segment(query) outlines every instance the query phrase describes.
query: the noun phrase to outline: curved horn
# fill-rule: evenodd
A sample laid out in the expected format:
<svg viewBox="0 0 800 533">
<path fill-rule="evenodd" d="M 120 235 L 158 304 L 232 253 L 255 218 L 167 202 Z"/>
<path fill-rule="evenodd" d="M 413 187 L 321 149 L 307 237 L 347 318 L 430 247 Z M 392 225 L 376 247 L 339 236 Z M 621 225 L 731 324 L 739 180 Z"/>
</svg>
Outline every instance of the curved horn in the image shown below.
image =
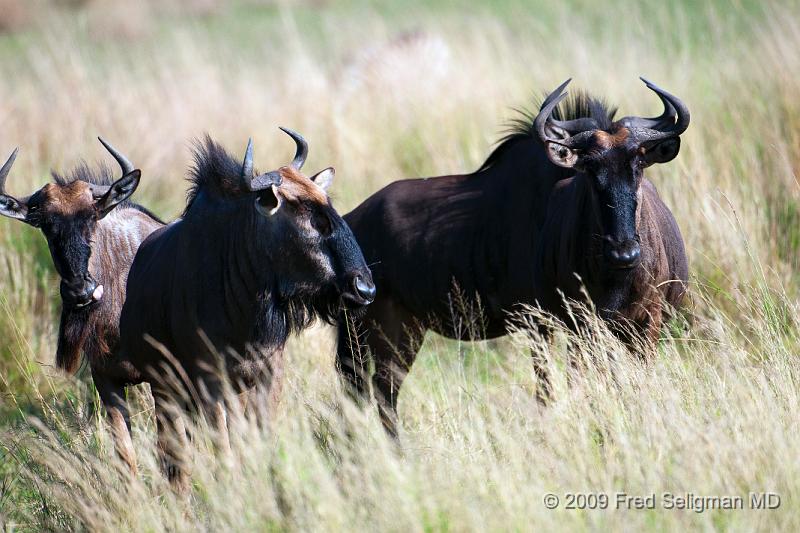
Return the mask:
<svg viewBox="0 0 800 533">
<path fill-rule="evenodd" d="M 534 120 L 534 128 L 542 142 L 554 142 L 561 145 L 562 140 L 552 138 L 547 135 L 546 130 L 546 124 L 551 118 L 552 112 L 561 101 L 566 97 L 566 93 L 563 93 L 564 89 L 570 82 L 571 78 L 564 82 L 551 93 L 547 97 L 542 104 L 540 111 Z"/>
<path fill-rule="evenodd" d="M 8 159 L 0 169 L 0 194 L 6 194 L 5 189 L 5 185 L 6 179 L 9 173 L 12 166 L 15 161 L 19 149 L 17 146 L 14 150 Z"/>
<path fill-rule="evenodd" d="M 250 183 L 250 190 L 255 192 L 256 191 L 267 189 L 273 185 L 280 186 L 282 182 L 282 174 L 278 171 L 271 171 L 255 177 Z"/>
<path fill-rule="evenodd" d="M 570 120 L 564 120 L 564 121 L 553 118 L 552 113 L 548 120 L 555 125 L 565 130 L 571 134 L 579 133 L 591 129 L 597 129 L 598 127 L 596 120 L 590 117 L 581 117 Z M 567 80 L 549 96 L 545 100 L 542 105 L 543 106 L 550 104 L 551 98 L 560 93 L 559 89 L 563 90 L 571 80 L 571 78 Z M 556 104 L 552 110 L 555 111 Z"/>
<path fill-rule="evenodd" d="M 633 128 L 655 130 L 652 132 L 642 132 L 642 136 L 650 140 L 679 136 L 688 128 L 690 121 L 690 114 L 686 105 L 678 98 L 662 89 L 644 78 L 640 78 L 646 86 L 658 95 L 664 106 L 664 111 L 660 117 L 646 118 L 632 116 L 621 119 L 620 123 L 629 128 Z"/>
<path fill-rule="evenodd" d="M 278 127 L 284 132 L 290 136 L 295 142 L 297 146 L 297 150 L 294 158 L 290 165 L 297 170 L 301 169 L 308 155 L 308 145 L 304 138 L 298 133 L 285 127 Z"/>
<path fill-rule="evenodd" d="M 550 121 L 555 125 L 573 134 L 584 132 L 588 130 L 594 130 L 598 129 L 598 125 L 595 119 L 588 117 L 582 117 L 575 119 L 566 121 L 562 121 L 551 118 Z"/>
<path fill-rule="evenodd" d="M 253 145 L 251 137 L 248 142 L 242 166 L 242 176 L 246 181 L 248 186 L 253 177 Z"/>
<path fill-rule="evenodd" d="M 560 121 L 553 119 L 551 115 L 557 106 L 567 95 L 563 90 L 572 79 L 568 79 L 552 92 L 544 101 L 539 113 L 534 120 L 534 128 L 542 142 L 555 144 L 569 148 L 580 146 L 589 137 L 593 134 L 593 130 L 597 129 L 597 125 L 594 119 L 585 117 L 568 121 Z M 547 135 L 546 128 L 548 122 L 567 131 L 571 136 L 564 139 L 554 138 Z"/>
<path fill-rule="evenodd" d="M 101 137 L 98 136 L 98 139 L 112 156 L 113 156 L 120 166 L 122 171 L 123 176 L 130 173 L 135 169 L 133 164 L 123 155 Z"/>
</svg>

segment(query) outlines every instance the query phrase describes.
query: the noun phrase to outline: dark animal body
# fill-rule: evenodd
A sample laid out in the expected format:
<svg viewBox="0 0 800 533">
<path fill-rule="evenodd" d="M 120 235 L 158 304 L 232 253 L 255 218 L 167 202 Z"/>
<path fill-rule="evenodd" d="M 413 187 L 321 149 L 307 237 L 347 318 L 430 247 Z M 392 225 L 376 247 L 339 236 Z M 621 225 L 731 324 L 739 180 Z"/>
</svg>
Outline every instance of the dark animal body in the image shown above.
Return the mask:
<svg viewBox="0 0 800 533">
<path fill-rule="evenodd" d="M 179 444 L 185 439 L 171 406 L 180 395 L 163 378 L 168 371 L 184 377 L 196 392 L 198 405 L 182 405 L 191 409 L 198 408 L 211 419 L 227 447 L 226 410 L 223 387 L 227 378 L 238 392 L 263 382 L 274 402 L 281 387 L 284 345 L 290 333 L 304 329 L 317 315 L 332 322 L 343 307 L 359 310 L 375 297 L 371 275 L 350 230 L 332 206 L 325 191 L 333 177 L 333 169 L 327 169 L 309 178 L 300 172 L 308 147 L 300 135 L 285 129 L 296 140 L 297 153 L 291 165 L 253 177 L 251 144 L 242 163 L 235 162 L 221 147 L 208 138 L 198 149 L 188 205 L 181 219 L 153 233 L 139 249 L 128 280 L 127 299 L 121 316 L 122 354 L 117 364 L 135 371 L 139 380 L 151 383 L 158 417 L 160 446 L 172 481 L 183 491 L 187 481 Z"/>
<path fill-rule="evenodd" d="M 428 329 L 449 337 L 470 340 L 493 338 L 507 333 L 513 312 L 523 304 L 535 305 L 566 320 L 565 298 L 583 301 L 582 283 L 601 316 L 622 332 L 638 331 L 655 341 L 667 306 L 678 306 L 684 295 L 688 269 L 682 238 L 674 218 L 642 171 L 646 166 L 674 158 L 679 148 L 679 135 L 688 127 L 689 113 L 680 100 L 648 83 L 664 102 L 664 114 L 652 119 L 629 117 L 614 121 L 615 110 L 585 94 L 578 94 L 560 115 L 557 110 L 565 83 L 545 100 L 539 114 L 522 120 L 477 172 L 472 174 L 397 181 L 382 189 L 345 216 L 373 272 L 379 296 L 362 317 L 340 319 L 337 367 L 359 394 L 366 394 L 368 358 L 374 359 L 373 389 L 387 430 L 396 435 L 396 398 Z"/>
<path fill-rule="evenodd" d="M 0 213 L 41 229 L 47 240 L 54 264 L 61 278 L 62 308 L 56 356 L 57 366 L 68 373 L 76 373 L 83 355 L 88 359 L 94 382 L 108 415 L 114 433 L 117 450 L 132 470 L 136 471 L 135 458 L 130 438 L 128 412 L 124 400 L 124 390 L 108 377 L 108 367 L 119 345 L 119 319 L 125 297 L 125 286 L 129 270 L 139 245 L 152 232 L 164 224 L 148 210 L 128 200 L 139 184 L 140 173 L 125 157 L 100 139 L 120 164 L 123 176 L 116 180 L 105 167 L 96 172 L 83 164 L 64 177 L 54 173 L 54 181 L 28 197 L 16 198 L 5 193 L 4 183 L 16 151 L 0 173 Z"/>
</svg>

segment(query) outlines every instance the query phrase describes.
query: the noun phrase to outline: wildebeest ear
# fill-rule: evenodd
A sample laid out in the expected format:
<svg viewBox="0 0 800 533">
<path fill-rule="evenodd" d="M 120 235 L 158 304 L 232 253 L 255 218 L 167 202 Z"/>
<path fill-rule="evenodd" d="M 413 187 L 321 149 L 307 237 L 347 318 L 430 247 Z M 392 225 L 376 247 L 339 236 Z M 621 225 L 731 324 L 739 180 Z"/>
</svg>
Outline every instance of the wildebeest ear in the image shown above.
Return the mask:
<svg viewBox="0 0 800 533">
<path fill-rule="evenodd" d="M 326 191 L 332 183 L 335 175 L 335 171 L 333 167 L 329 167 L 309 178 L 321 188 Z"/>
<path fill-rule="evenodd" d="M 268 217 L 274 215 L 278 211 L 282 204 L 282 200 L 278 192 L 278 188 L 275 184 L 271 186 L 259 191 L 255 201 L 255 205 L 258 212 L 263 215 Z"/>
<path fill-rule="evenodd" d="M 99 217 L 102 218 L 108 214 L 114 207 L 131 196 L 135 191 L 140 181 L 141 173 L 140 169 L 135 169 L 122 177 L 111 185 L 105 193 L 96 197 L 95 204 Z"/>
<path fill-rule="evenodd" d="M 28 211 L 27 206 L 15 198 L 11 196 L 3 194 L 0 194 L 0 214 L 7 217 L 27 222 L 26 218 Z"/>
<path fill-rule="evenodd" d="M 578 159 L 578 154 L 576 151 L 559 144 L 551 142 L 547 142 L 545 147 L 547 155 L 551 162 L 561 167 L 568 168 L 574 167 Z"/>
<path fill-rule="evenodd" d="M 670 161 L 676 157 L 680 148 L 680 140 L 679 136 L 674 138 L 666 139 L 656 144 L 646 148 L 644 157 L 648 166 L 657 163 L 665 163 Z"/>
<path fill-rule="evenodd" d="M 551 162 L 559 166 L 567 168 L 573 167 L 577 161 L 578 157 L 575 151 L 567 147 L 554 142 L 545 142 L 546 153 Z M 566 140 L 570 138 L 570 134 L 567 130 L 556 125 L 548 121 L 545 126 L 545 132 L 548 139 L 562 140 Z"/>
</svg>

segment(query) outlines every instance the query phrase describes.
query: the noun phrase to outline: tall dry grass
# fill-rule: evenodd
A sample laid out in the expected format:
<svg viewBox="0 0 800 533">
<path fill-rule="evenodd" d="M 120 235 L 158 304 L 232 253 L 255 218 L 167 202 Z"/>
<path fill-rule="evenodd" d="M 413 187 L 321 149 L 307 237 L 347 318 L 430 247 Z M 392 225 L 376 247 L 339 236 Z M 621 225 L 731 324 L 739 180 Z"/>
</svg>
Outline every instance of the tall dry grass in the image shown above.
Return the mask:
<svg viewBox="0 0 800 533">
<path fill-rule="evenodd" d="M 409 6 L 243 2 L 198 12 L 147 7 L 129 18 L 107 3 L 108 13 L 143 29 L 128 32 L 96 19 L 97 5 L 34 4 L 33 21 L 0 38 L 0 153 L 22 146 L 8 189 L 24 195 L 47 181 L 47 170 L 105 157 L 94 137 L 100 133 L 129 154 L 144 173 L 138 199 L 169 219 L 183 207 L 189 141 L 207 131 L 237 154 L 253 136 L 257 165 L 267 169 L 285 162 L 293 153 L 278 124 L 300 130 L 311 143 L 309 168 L 336 167 L 335 202 L 344 212 L 392 179 L 474 170 L 484 159 L 516 107 L 532 106 L 535 96 L 572 76 L 576 85 L 605 96 L 626 114 L 655 114 L 660 103 L 637 79 L 643 74 L 687 101 L 693 120 L 676 161 L 647 171 L 681 225 L 691 262 L 692 294 L 685 328 L 677 322 L 665 331 L 656 360 L 646 367 L 621 349 L 598 324 L 593 334 L 574 339 L 564 331 L 550 346 L 522 331 L 503 341 L 469 344 L 429 338 L 400 398 L 401 436 L 399 447 L 386 440 L 374 415 L 345 402 L 333 371 L 331 331 L 319 327 L 290 343 L 288 387 L 279 417 L 264 428 L 247 418 L 235 418 L 234 461 L 218 460 L 199 431 L 194 447 L 193 490 L 189 502 L 177 501 L 156 467 L 151 406 L 144 391 L 135 391 L 134 439 L 143 474 L 135 480 L 123 479 L 87 377 L 67 381 L 52 368 L 57 285 L 43 239 L 31 228 L 0 220 L 0 521 L 26 529 L 159 530 L 335 530 L 724 529 L 796 529 L 798 488 L 797 402 L 798 390 L 798 251 L 800 247 L 800 191 L 795 173 L 800 159 L 800 10 L 792 3 L 553 3 L 529 5 L 509 0 L 490 7 L 419 3 Z M 663 492 L 745 496 L 751 491 L 777 491 L 783 504 L 777 511 L 547 510 L 541 501 L 545 492 L 622 492 L 638 495 Z M 542 409 L 535 401 L 530 349 L 551 360 L 555 384 L 554 404 Z"/>
</svg>

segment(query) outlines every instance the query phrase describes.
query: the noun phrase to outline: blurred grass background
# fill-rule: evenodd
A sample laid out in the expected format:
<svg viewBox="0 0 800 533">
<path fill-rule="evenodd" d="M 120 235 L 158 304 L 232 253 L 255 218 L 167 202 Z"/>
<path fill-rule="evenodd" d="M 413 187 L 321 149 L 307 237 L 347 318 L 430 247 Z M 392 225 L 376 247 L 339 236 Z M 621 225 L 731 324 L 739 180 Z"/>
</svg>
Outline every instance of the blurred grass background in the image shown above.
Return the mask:
<svg viewBox="0 0 800 533">
<path fill-rule="evenodd" d="M 800 525 L 796 504 L 799 448 L 796 443 L 798 296 L 800 277 L 800 55 L 800 7 L 793 1 L 500 1 L 489 3 L 419 0 L 409 2 L 213 0 L 126 1 L 120 0 L 0 0 L 0 154 L 22 147 L 7 189 L 22 196 L 45 184 L 51 169 L 66 171 L 81 160 L 108 160 L 95 136 L 104 135 L 144 171 L 136 199 L 169 221 L 183 208 L 192 139 L 208 132 L 237 155 L 253 136 L 257 166 L 274 169 L 294 153 L 279 124 L 299 131 L 310 141 L 309 171 L 332 165 L 338 170 L 331 196 L 343 214 L 388 182 L 401 178 L 473 171 L 486 158 L 510 119 L 566 78 L 619 106 L 621 114 L 659 114 L 660 101 L 637 80 L 643 75 L 686 101 L 693 115 L 676 161 L 647 171 L 681 226 L 691 263 L 690 328 L 666 330 L 655 366 L 643 367 L 623 354 L 615 383 L 592 371 L 569 377 L 551 409 L 541 411 L 529 397 L 534 385 L 528 354 L 531 344 L 554 360 L 561 376 L 571 375 L 563 342 L 544 348 L 523 334 L 499 341 L 469 345 L 429 336 L 400 400 L 403 453 L 397 455 L 369 414 L 330 411 L 340 394 L 334 373 L 330 329 L 319 327 L 292 341 L 284 418 L 271 433 L 245 425 L 245 469 L 220 477 L 212 459 L 199 463 L 195 494 L 188 509 L 173 501 L 161 485 L 153 456 L 151 410 L 144 395 L 134 421 L 138 452 L 145 458 L 143 479 L 122 490 L 86 370 L 76 379 L 66 379 L 53 368 L 59 287 L 44 239 L 34 228 L 0 219 L 0 521 L 30 529 L 191 529 L 202 528 L 430 530 L 636 527 L 769 528 Z M 636 513 L 549 512 L 540 503 L 544 490 L 782 491 L 784 506 L 776 513 Z M 319 443 L 320 426 L 360 428 L 357 442 Z M 85 494 L 76 488 L 85 477 L 104 490 Z M 587 352 L 616 344 L 603 336 Z M 241 515 L 212 501 L 217 495 Z"/>
</svg>

